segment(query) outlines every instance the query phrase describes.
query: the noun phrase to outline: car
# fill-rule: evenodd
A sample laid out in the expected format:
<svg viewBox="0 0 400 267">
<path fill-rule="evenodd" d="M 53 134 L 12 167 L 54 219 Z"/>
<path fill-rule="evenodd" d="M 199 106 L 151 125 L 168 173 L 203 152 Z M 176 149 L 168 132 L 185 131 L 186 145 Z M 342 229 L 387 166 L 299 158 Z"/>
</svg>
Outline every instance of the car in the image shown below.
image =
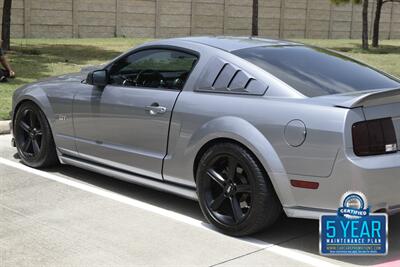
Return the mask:
<svg viewBox="0 0 400 267">
<path fill-rule="evenodd" d="M 103 66 L 85 68 L 79 73 L 64 75 L 30 84 L 16 90 L 13 96 L 13 142 L 23 163 L 34 168 L 45 168 L 59 163 L 72 165 L 134 183 L 197 200 L 206 219 L 223 233 L 235 236 L 249 235 L 270 227 L 283 216 L 316 219 L 322 214 L 336 212 L 341 196 L 348 191 L 362 191 L 368 198 L 371 212 L 382 211 L 392 214 L 400 211 L 400 156 L 398 144 L 400 136 L 400 84 L 399 79 L 336 52 L 289 41 L 247 37 L 222 37 L 201 36 L 155 40 L 128 51 Z"/>
</svg>

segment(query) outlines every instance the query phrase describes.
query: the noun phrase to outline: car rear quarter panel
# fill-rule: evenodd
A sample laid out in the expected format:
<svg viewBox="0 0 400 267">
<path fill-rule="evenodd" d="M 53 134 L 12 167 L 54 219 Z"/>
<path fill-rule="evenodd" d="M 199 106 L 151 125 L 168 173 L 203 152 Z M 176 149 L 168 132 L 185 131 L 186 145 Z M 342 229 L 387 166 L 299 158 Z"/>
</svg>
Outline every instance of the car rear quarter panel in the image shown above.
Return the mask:
<svg viewBox="0 0 400 267">
<path fill-rule="evenodd" d="M 242 144 L 252 151 L 267 171 L 283 205 L 295 205 L 295 200 L 288 176 L 298 175 L 323 178 L 329 177 L 338 152 L 343 145 L 343 134 L 346 109 L 307 104 L 306 99 L 293 99 L 271 98 L 267 96 L 252 96 L 183 91 L 179 97 L 175 107 L 172 119 L 168 152 L 164 165 L 164 179 L 170 181 L 193 186 L 195 182 L 193 168 L 196 156 L 200 149 L 210 141 L 219 138 L 226 138 L 234 140 Z M 285 125 L 293 119 L 301 119 L 307 127 L 307 136 L 305 141 L 300 147 L 291 147 L 284 138 Z"/>
</svg>

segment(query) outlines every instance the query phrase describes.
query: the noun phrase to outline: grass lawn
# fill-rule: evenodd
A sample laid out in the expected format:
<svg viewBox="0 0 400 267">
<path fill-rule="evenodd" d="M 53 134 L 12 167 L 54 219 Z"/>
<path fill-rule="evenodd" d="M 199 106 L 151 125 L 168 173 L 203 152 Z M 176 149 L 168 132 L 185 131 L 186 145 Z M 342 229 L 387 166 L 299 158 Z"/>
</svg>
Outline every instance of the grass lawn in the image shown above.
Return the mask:
<svg viewBox="0 0 400 267">
<path fill-rule="evenodd" d="M 12 40 L 12 50 L 7 54 L 13 67 L 17 74 L 17 78 L 7 83 L 0 83 L 0 119 L 9 119 L 9 113 L 11 109 L 11 97 L 14 90 L 23 85 L 46 77 L 79 71 L 83 66 L 92 65 L 103 63 L 109 60 L 130 48 L 149 40 L 150 39 L 135 39 L 116 38 L 112 39 L 16 39 Z M 389 40 L 381 42 L 382 46 L 378 49 L 372 49 L 368 52 L 360 51 L 360 40 L 295 40 L 305 43 L 336 50 L 374 66 L 394 75 L 400 77 L 400 40 Z"/>
</svg>

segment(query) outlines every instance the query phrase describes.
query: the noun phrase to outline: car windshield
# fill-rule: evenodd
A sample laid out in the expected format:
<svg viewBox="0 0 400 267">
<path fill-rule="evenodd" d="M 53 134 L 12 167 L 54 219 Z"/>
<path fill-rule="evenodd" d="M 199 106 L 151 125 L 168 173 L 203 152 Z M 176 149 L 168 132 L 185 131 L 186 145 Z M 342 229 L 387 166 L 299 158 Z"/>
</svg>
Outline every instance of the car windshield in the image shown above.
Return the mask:
<svg viewBox="0 0 400 267">
<path fill-rule="evenodd" d="M 311 97 L 375 89 L 398 88 L 400 84 L 399 82 L 361 63 L 339 54 L 323 49 L 297 45 L 299 46 L 277 46 L 249 48 L 233 51 L 234 54 L 260 67 L 278 78 L 294 88 L 304 95 Z"/>
</svg>

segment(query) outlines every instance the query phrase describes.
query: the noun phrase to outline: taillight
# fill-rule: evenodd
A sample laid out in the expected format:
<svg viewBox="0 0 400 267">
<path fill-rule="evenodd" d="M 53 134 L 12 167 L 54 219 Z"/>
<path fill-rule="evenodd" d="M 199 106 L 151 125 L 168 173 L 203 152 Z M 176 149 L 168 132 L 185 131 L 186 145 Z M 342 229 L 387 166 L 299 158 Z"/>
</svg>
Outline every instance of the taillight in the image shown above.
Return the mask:
<svg viewBox="0 0 400 267">
<path fill-rule="evenodd" d="M 363 156 L 376 155 L 397 152 L 397 145 L 396 134 L 392 119 L 390 118 L 382 118 L 384 119 L 369 120 L 355 123 L 352 127 L 353 146 L 354 152 L 357 156 Z"/>
</svg>

